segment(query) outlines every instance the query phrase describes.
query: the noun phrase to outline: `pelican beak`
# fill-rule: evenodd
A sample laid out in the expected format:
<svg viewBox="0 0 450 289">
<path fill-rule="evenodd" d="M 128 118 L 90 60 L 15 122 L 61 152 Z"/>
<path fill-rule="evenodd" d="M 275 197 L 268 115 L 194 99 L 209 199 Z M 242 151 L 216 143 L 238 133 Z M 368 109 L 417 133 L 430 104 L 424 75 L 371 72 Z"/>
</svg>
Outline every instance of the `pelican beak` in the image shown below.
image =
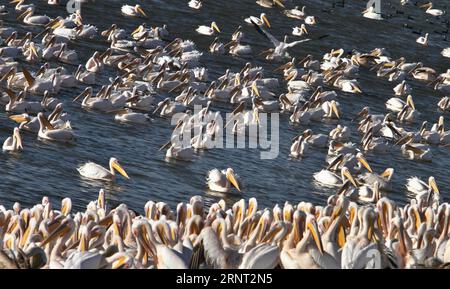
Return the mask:
<svg viewBox="0 0 450 289">
<path fill-rule="evenodd" d="M 369 9 L 366 9 L 361 12 L 364 14 L 369 12 Z"/>
<path fill-rule="evenodd" d="M 61 211 L 62 215 L 67 216 L 69 213 L 70 206 L 68 201 L 65 201 L 61 209 Z"/>
<path fill-rule="evenodd" d="M 52 30 L 54 30 L 63 26 L 63 24 L 61 20 L 57 21 L 53 23 L 49 23 L 52 24 L 48 27 L 51 27 Z"/>
<path fill-rule="evenodd" d="M 419 213 L 417 209 L 417 208 L 414 207 L 413 209 L 416 221 L 415 226 L 416 224 L 416 230 L 419 230 L 419 228 L 421 224 L 421 218 Z"/>
<path fill-rule="evenodd" d="M 352 85 L 353 91 L 355 93 L 362 93 L 362 91 L 358 85 Z"/>
<path fill-rule="evenodd" d="M 63 222 L 50 234 L 41 242 L 41 246 L 43 247 L 44 246 L 55 239 L 63 235 L 68 233 L 70 230 L 69 225 L 68 227 L 67 223 Z"/>
<path fill-rule="evenodd" d="M 131 34 L 133 36 L 138 33 L 142 32 L 143 29 L 141 24 L 139 27 L 134 30 Z"/>
<path fill-rule="evenodd" d="M 14 132 L 14 137 L 16 138 L 18 149 L 19 147 L 22 151 L 23 150 L 23 146 L 21 137 L 20 133 L 18 129 L 15 129 Z"/>
<path fill-rule="evenodd" d="M 301 33 L 302 32 L 305 34 L 309 34 L 305 26 L 303 24 L 300 29 L 301 29 Z"/>
<path fill-rule="evenodd" d="M 437 184 L 434 177 L 431 177 L 429 180 L 429 185 L 433 190 L 435 193 L 440 194 L 439 190 L 437 186 Z"/>
<path fill-rule="evenodd" d="M 256 83 L 254 82 L 253 81 L 252 87 L 252 91 L 259 97 L 260 97 L 260 93 L 258 88 L 257 87 Z"/>
<path fill-rule="evenodd" d="M 273 3 L 277 5 L 282 8 L 285 8 L 284 4 L 279 0 L 273 0 Z"/>
<path fill-rule="evenodd" d="M 122 167 L 116 160 L 112 165 L 114 169 L 118 171 L 121 175 L 128 179 L 130 179 L 128 175 Z"/>
<path fill-rule="evenodd" d="M 89 95 L 90 91 L 90 89 L 86 88 L 84 92 L 83 92 L 79 95 L 73 99 L 73 102 L 77 101 L 78 99 L 83 98 L 88 95 Z"/>
<path fill-rule="evenodd" d="M 112 266 L 112 269 L 119 269 L 126 265 L 128 261 L 128 258 L 125 256 L 120 256 L 118 259 L 113 262 L 111 266 Z"/>
<path fill-rule="evenodd" d="M 219 28 L 215 22 L 212 22 L 211 27 L 213 29 L 220 33 L 221 32 Z"/>
<path fill-rule="evenodd" d="M 146 13 L 141 7 L 137 7 L 136 9 L 138 13 L 142 14 L 144 17 L 148 17 Z"/>
<path fill-rule="evenodd" d="M 18 123 L 28 122 L 29 120 L 29 118 L 21 114 L 19 115 L 13 115 L 9 116 L 10 119 Z"/>
<path fill-rule="evenodd" d="M 17 17 L 17 20 L 20 20 L 24 18 L 31 13 L 33 12 L 30 10 L 26 10 L 26 11 L 22 13 L 22 14 Z"/>
<path fill-rule="evenodd" d="M 357 157 L 358 161 L 371 173 L 373 173 L 373 170 L 372 169 L 365 158 L 361 155 L 360 155 L 358 156 Z"/>
<path fill-rule="evenodd" d="M 260 122 L 258 109 L 255 108 L 253 111 L 253 117 L 256 121 L 256 122 L 259 126 Z"/>
<path fill-rule="evenodd" d="M 318 229 L 317 224 L 315 221 L 311 221 L 309 222 L 308 222 L 307 226 L 310 231 L 317 246 L 321 254 L 325 253 L 324 252 L 323 246 L 321 238 L 319 234 L 319 230 Z"/>
<path fill-rule="evenodd" d="M 351 174 L 347 168 L 344 168 L 343 170 L 343 174 L 355 187 L 359 187 L 359 186 L 356 182 L 356 181 Z"/>
<path fill-rule="evenodd" d="M 415 106 L 411 95 L 410 94 L 407 98 L 407 104 L 413 108 L 414 110 L 415 108 Z"/>
<path fill-rule="evenodd" d="M 340 116 L 339 111 L 337 107 L 336 102 L 333 101 L 331 104 L 331 108 L 333 112 L 338 119 L 340 119 Z"/>
<path fill-rule="evenodd" d="M 271 26 L 269 21 L 266 15 L 262 15 L 261 18 L 268 28 L 272 27 Z"/>
<path fill-rule="evenodd" d="M 226 177 L 235 188 L 240 192 L 241 192 L 241 189 L 237 180 L 236 179 L 234 172 L 231 170 L 227 170 Z"/>
</svg>

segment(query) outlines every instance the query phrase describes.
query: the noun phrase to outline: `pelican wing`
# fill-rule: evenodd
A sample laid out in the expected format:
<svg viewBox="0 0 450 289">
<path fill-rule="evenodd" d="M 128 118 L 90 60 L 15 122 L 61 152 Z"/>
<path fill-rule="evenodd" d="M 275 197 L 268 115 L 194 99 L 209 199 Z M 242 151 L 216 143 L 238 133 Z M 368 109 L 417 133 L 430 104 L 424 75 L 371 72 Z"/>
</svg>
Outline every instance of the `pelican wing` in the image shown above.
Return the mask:
<svg viewBox="0 0 450 289">
<path fill-rule="evenodd" d="M 250 19 L 251 22 L 254 26 L 257 31 L 272 42 L 275 47 L 279 46 L 280 42 L 270 33 L 253 21 L 253 19 Z"/>
<path fill-rule="evenodd" d="M 279 261 L 279 248 L 273 245 L 269 245 L 265 243 L 261 243 L 246 253 L 243 257 L 242 262 L 239 268 L 244 269 L 273 269 L 278 265 Z"/>
<path fill-rule="evenodd" d="M 82 166 L 77 169 L 81 175 L 92 179 L 111 179 L 112 175 L 110 171 L 103 167 L 97 164 L 92 162 L 88 162 Z"/>
</svg>

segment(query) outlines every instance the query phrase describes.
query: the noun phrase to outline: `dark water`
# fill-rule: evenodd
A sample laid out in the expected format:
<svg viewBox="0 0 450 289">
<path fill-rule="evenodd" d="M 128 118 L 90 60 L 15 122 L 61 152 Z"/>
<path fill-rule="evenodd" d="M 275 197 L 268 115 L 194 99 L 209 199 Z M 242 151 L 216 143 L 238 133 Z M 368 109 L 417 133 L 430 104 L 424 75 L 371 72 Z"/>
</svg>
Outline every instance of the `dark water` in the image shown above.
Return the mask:
<svg viewBox="0 0 450 289">
<path fill-rule="evenodd" d="M 59 96 L 63 101 L 77 137 L 76 144 L 71 146 L 38 141 L 35 135 L 22 133 L 25 150 L 19 155 L 0 153 L 0 201 L 8 207 L 16 200 L 25 205 L 32 205 L 48 195 L 55 204 L 65 197 L 70 197 L 76 209 L 84 208 L 90 200 L 95 199 L 100 188 L 106 188 L 108 202 L 113 206 L 122 201 L 142 213 L 146 200 L 165 201 L 173 206 L 195 194 L 202 195 L 208 203 L 223 197 L 230 202 L 243 198 L 256 197 L 261 206 L 270 206 L 287 200 L 293 203 L 305 200 L 323 204 L 334 191 L 315 185 L 312 175 L 324 166 L 326 150 L 312 148 L 304 160 L 290 160 L 288 156 L 291 138 L 304 130 L 305 126 L 290 126 L 286 115 L 280 117 L 280 156 L 273 160 L 260 160 L 260 151 L 253 149 L 216 149 L 202 153 L 192 162 L 166 162 L 164 154 L 157 149 L 168 140 L 171 130 L 168 120 L 156 118 L 151 124 L 143 126 L 115 124 L 112 115 L 83 111 L 78 103 L 72 103 L 71 99 L 83 90 L 84 86 L 77 89 L 63 89 Z M 244 22 L 244 18 L 266 12 L 272 24 L 271 32 L 280 39 L 287 33 L 293 41 L 291 33 L 293 27 L 303 22 L 285 17 L 280 9 L 265 9 L 249 0 L 206 1 L 200 11 L 190 9 L 185 1 L 105 1 L 97 0 L 92 4 L 83 4 L 82 11 L 84 22 L 96 25 L 102 31 L 114 23 L 130 32 L 144 21 L 150 26 L 168 25 L 171 36 L 194 40 L 199 50 L 204 52 L 201 64 L 207 67 L 211 78 L 215 79 L 229 68 L 238 72 L 247 61 L 265 68 L 265 77 L 281 77 L 271 72 L 278 64 L 266 63 L 257 53 L 270 47 L 270 43 Z M 382 13 L 393 16 L 383 22 L 362 18 L 361 12 L 365 7 L 366 1 L 346 1 L 345 7 L 333 6 L 332 0 L 314 1 L 294 1 L 298 5 L 307 5 L 306 12 L 317 17 L 318 25 L 308 29 L 313 37 L 327 33 L 329 37 L 293 48 L 290 54 L 300 59 L 310 53 L 317 59 L 333 48 L 355 49 L 365 52 L 377 47 L 386 47 L 394 59 L 404 55 L 408 62 L 420 61 L 441 73 L 450 68 L 449 60 L 439 55 L 443 48 L 450 46 L 450 42 L 437 33 L 449 29 L 445 22 L 448 18 L 436 19 L 414 5 L 402 7 L 395 1 L 382 0 Z M 433 163 L 424 163 L 406 160 L 394 146 L 386 155 L 368 153 L 367 157 L 374 170 L 379 173 L 388 167 L 396 168 L 393 178 L 394 190 L 389 197 L 403 204 L 409 197 L 404 187 L 407 178 L 416 175 L 424 179 L 431 175 L 435 176 L 446 201 L 450 201 L 449 180 L 450 149 L 433 147 Z M 359 142 L 355 124 L 349 121 L 363 106 L 370 106 L 372 113 L 386 113 L 384 102 L 392 96 L 395 84 L 376 77 L 375 73 L 361 67 L 359 79 L 364 92 L 361 96 L 338 92 L 343 114 L 341 123 L 352 128 L 352 142 Z M 213 19 L 222 30 L 221 38 L 225 43 L 239 24 L 243 26 L 247 41 L 252 47 L 255 57 L 245 58 L 209 55 L 207 48 L 213 38 L 196 34 L 194 29 L 199 25 L 208 25 Z M 119 176 L 115 184 L 87 181 L 79 176 L 76 167 L 90 160 L 106 166 L 110 156 L 117 156 L 130 176 L 130 182 Z M 242 177 L 245 186 L 242 195 L 216 195 L 206 192 L 205 177 L 208 169 L 231 167 Z M 422 121 L 436 122 L 440 114 L 437 109 L 437 103 L 442 96 L 421 82 L 411 81 L 416 108 L 422 113 L 417 123 L 406 128 L 418 129 Z M 98 40 L 70 42 L 69 48 L 77 50 L 83 63 L 96 50 L 105 51 L 107 43 Z M 140 3 L 151 17 L 147 20 L 121 17 L 120 8 L 123 3 L 132 4 Z M 49 6 L 43 1 L 26 1 L 38 4 L 36 12 L 54 17 L 67 14 L 64 6 Z M 21 35 L 30 30 L 37 33 L 41 29 L 18 24 L 15 17 L 19 14 L 11 8 L 9 15 L 1 16 L 7 26 L 15 26 Z M 0 140 L 4 140 L 10 135 L 15 124 L 1 111 L 0 116 Z M 337 123 L 315 123 L 308 126 L 316 133 L 328 133 Z M 422 48 L 414 41 L 420 36 L 412 31 L 430 33 L 430 47 Z M 115 75 L 113 70 L 106 70 L 95 90 L 108 81 L 108 77 Z M 231 111 L 231 107 L 213 105 L 214 110 Z M 444 10 L 446 1 L 433 1 Z M 449 123 L 450 119 L 447 113 L 444 120 Z M 0 4 L 9 4 L 4 0 L 0 0 Z M 405 23 L 414 29 L 404 28 Z M 77 67 L 67 67 L 73 71 Z M 397 9 L 405 14 L 396 13 Z"/>
</svg>

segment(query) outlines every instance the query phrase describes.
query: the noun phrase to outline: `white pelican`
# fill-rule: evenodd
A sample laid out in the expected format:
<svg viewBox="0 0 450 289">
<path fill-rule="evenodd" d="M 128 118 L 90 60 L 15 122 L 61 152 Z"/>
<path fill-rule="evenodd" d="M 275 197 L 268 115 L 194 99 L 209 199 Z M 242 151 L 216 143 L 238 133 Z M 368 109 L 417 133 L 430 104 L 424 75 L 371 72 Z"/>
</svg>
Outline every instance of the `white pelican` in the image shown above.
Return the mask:
<svg viewBox="0 0 450 289">
<path fill-rule="evenodd" d="M 410 85 L 405 82 L 407 81 L 403 80 L 402 82 L 397 85 L 393 88 L 394 91 L 396 96 L 401 96 L 408 95 L 411 93 L 412 89 Z"/>
<path fill-rule="evenodd" d="M 19 152 L 23 150 L 22 140 L 20 135 L 19 128 L 15 127 L 17 128 L 14 128 L 13 135 L 7 138 L 4 142 L 2 147 L 3 151 L 15 152 Z"/>
<path fill-rule="evenodd" d="M 383 191 L 389 191 L 392 189 L 392 185 L 390 182 L 394 173 L 394 169 L 392 168 L 387 168 L 384 172 L 379 175 L 373 172 L 371 169 L 362 176 L 361 179 L 364 183 L 372 187 L 375 182 L 377 182 L 379 186 L 379 189 Z"/>
<path fill-rule="evenodd" d="M 416 40 L 417 43 L 425 46 L 428 46 L 429 40 L 429 33 L 426 33 L 425 36 L 421 36 L 418 38 Z"/>
<path fill-rule="evenodd" d="M 375 20 L 383 20 L 383 18 L 380 13 L 373 11 L 376 9 L 372 6 L 361 12 L 363 13 L 363 17 Z"/>
<path fill-rule="evenodd" d="M 401 147 L 402 154 L 409 158 L 411 160 L 416 160 L 429 161 L 431 162 L 433 157 L 432 153 L 430 149 L 425 147 L 420 144 L 417 146 L 410 144 L 403 144 Z"/>
<path fill-rule="evenodd" d="M 210 36 L 215 34 L 215 32 L 216 30 L 219 34 L 220 32 L 220 30 L 216 23 L 213 21 L 210 26 L 207 26 L 203 25 L 199 26 L 196 30 L 199 34 L 207 35 Z"/>
<path fill-rule="evenodd" d="M 412 108 L 415 109 L 415 106 L 411 95 L 408 95 L 407 98 L 406 102 L 401 99 L 397 97 L 394 97 L 387 100 L 385 104 L 387 109 L 388 109 L 394 112 L 401 112 L 406 105 L 408 105 Z"/>
<path fill-rule="evenodd" d="M 202 2 L 199 0 L 190 0 L 188 4 L 189 7 L 195 9 L 201 9 L 202 5 Z"/>
<path fill-rule="evenodd" d="M 313 16 L 308 16 L 304 19 L 305 23 L 305 24 L 310 25 L 316 25 L 317 23 L 316 18 Z"/>
<path fill-rule="evenodd" d="M 209 49 L 211 53 L 224 54 L 225 52 L 225 47 L 223 43 L 219 41 L 219 39 L 217 36 L 211 44 L 210 43 Z"/>
<path fill-rule="evenodd" d="M 438 188 L 434 177 L 430 176 L 428 179 L 428 184 L 421 180 L 417 177 L 412 177 L 407 179 L 407 183 L 406 186 L 407 190 L 415 194 L 419 195 L 429 191 L 432 188 L 435 192 L 439 193 L 439 189 Z"/>
<path fill-rule="evenodd" d="M 311 134 L 305 137 L 302 135 L 297 136 L 299 137 L 294 138 L 294 140 L 291 146 L 290 151 L 290 156 L 294 157 L 295 158 L 304 157 L 307 152 L 309 147 L 308 140 L 311 136 Z"/>
<path fill-rule="evenodd" d="M 24 11 L 29 8 L 34 8 L 34 4 L 24 4 L 25 0 L 13 0 L 9 3 L 13 4 L 17 4 L 15 6 L 15 10 L 20 11 Z"/>
<path fill-rule="evenodd" d="M 48 140 L 66 142 L 74 140 L 74 136 L 73 132 L 71 128 L 55 128 L 47 119 L 42 112 L 40 112 L 37 117 L 38 117 L 40 128 L 39 127 L 38 137 L 44 139 Z"/>
<path fill-rule="evenodd" d="M 441 16 L 445 13 L 443 10 L 433 8 L 433 3 L 431 2 L 428 3 L 421 6 L 419 7 L 423 8 L 427 8 L 426 13 L 436 17 Z"/>
<path fill-rule="evenodd" d="M 175 159 L 185 161 L 189 161 L 193 159 L 194 151 L 195 150 L 191 147 L 182 147 L 175 145 L 177 144 L 172 144 L 168 149 L 166 152 L 166 158 L 171 159 Z"/>
<path fill-rule="evenodd" d="M 130 109 L 127 108 L 115 114 L 115 120 L 119 122 L 126 123 L 131 123 L 144 124 L 149 122 L 150 120 L 149 116 L 147 114 L 134 112 Z"/>
<path fill-rule="evenodd" d="M 208 172 L 207 181 L 208 186 L 210 190 L 218 192 L 226 193 L 230 191 L 231 185 L 233 185 L 240 193 L 241 189 L 241 184 L 240 179 L 234 172 L 233 168 L 228 168 L 225 170 L 220 171 L 219 169 L 214 169 Z"/>
<path fill-rule="evenodd" d="M 127 16 L 140 17 L 148 17 L 148 16 L 141 6 L 142 5 L 137 4 L 134 6 L 128 5 L 124 5 L 121 7 L 121 11 L 123 15 Z"/>
<path fill-rule="evenodd" d="M 305 18 L 306 16 L 305 10 L 305 6 L 304 5 L 300 11 L 299 6 L 295 6 L 295 8 L 288 10 L 283 11 L 284 14 L 288 17 L 292 18 L 301 19 L 301 20 Z"/>
<path fill-rule="evenodd" d="M 48 24 L 51 20 L 48 16 L 44 15 L 33 15 L 34 13 L 34 9 L 32 8 L 28 8 L 24 13 L 19 16 L 18 15 L 18 19 L 22 19 L 23 17 L 23 22 L 30 25 L 43 26 Z"/>
<path fill-rule="evenodd" d="M 314 173 L 313 178 L 318 182 L 324 185 L 331 186 L 341 186 L 345 181 L 345 179 L 348 179 L 355 187 L 359 187 L 358 183 L 356 181 L 351 174 L 348 168 L 344 166 L 341 169 L 341 174 L 340 178 L 336 173 L 331 172 L 331 171 L 326 169 L 322 169 L 320 172 Z"/>
<path fill-rule="evenodd" d="M 450 58 L 450 47 L 446 47 L 448 48 L 444 48 L 441 53 L 441 55 L 445 57 Z"/>
<path fill-rule="evenodd" d="M 77 168 L 78 172 L 84 177 L 92 179 L 110 181 L 114 181 L 116 176 L 115 171 L 116 170 L 123 176 L 128 179 L 130 179 L 128 175 L 119 163 L 117 159 L 112 156 L 109 161 L 109 170 L 100 165 L 93 162 L 88 162 L 81 166 Z"/>
<path fill-rule="evenodd" d="M 252 21 L 258 25 L 266 25 L 269 29 L 271 26 L 266 14 L 265 13 L 261 13 L 260 18 L 253 16 L 251 16 L 245 19 L 245 22 L 252 24 Z"/>
<path fill-rule="evenodd" d="M 303 23 L 300 27 L 296 26 L 294 27 L 292 31 L 292 35 L 297 36 L 309 35 L 308 34 L 308 32 L 305 25 Z"/>
</svg>

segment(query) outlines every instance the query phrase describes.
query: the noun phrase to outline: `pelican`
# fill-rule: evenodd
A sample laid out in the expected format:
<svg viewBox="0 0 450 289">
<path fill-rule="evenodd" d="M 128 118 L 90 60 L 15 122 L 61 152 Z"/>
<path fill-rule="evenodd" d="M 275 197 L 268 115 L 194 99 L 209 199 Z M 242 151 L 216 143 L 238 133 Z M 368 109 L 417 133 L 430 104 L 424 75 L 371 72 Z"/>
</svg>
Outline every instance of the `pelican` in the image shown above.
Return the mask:
<svg viewBox="0 0 450 289">
<path fill-rule="evenodd" d="M 29 8 L 34 8 L 34 4 L 24 4 L 25 0 L 13 0 L 9 3 L 13 4 L 17 4 L 15 6 L 15 10 L 20 11 L 24 11 L 28 9 Z"/>
<path fill-rule="evenodd" d="M 34 13 L 34 8 L 27 8 L 24 13 L 19 16 L 18 15 L 18 19 L 23 19 L 23 22 L 30 25 L 41 26 L 47 25 L 51 20 L 48 16 L 44 15 L 33 15 Z"/>
<path fill-rule="evenodd" d="M 433 8 L 433 3 L 431 2 L 428 3 L 421 6 L 419 7 L 423 8 L 427 8 L 425 12 L 428 14 L 429 14 L 436 17 L 441 16 L 445 13 L 443 10 Z"/>
<path fill-rule="evenodd" d="M 379 175 L 373 172 L 370 168 L 368 173 L 367 171 L 360 179 L 362 182 L 372 187 L 373 186 L 376 181 L 379 185 L 379 189 L 383 191 L 388 191 L 392 190 L 392 187 L 391 180 L 394 173 L 394 169 L 392 168 L 387 168 L 384 172 Z"/>
<path fill-rule="evenodd" d="M 308 35 L 308 32 L 305 25 L 303 23 L 300 27 L 296 26 L 294 27 L 292 31 L 292 35 L 297 36 L 301 36 Z"/>
<path fill-rule="evenodd" d="M 55 128 L 48 120 L 41 111 L 38 115 L 37 115 L 40 127 L 38 133 L 38 137 L 43 139 L 55 141 L 65 142 L 69 142 L 73 140 L 74 136 L 73 132 L 71 128 Z"/>
<path fill-rule="evenodd" d="M 149 122 L 150 118 L 147 114 L 135 112 L 128 108 L 127 108 L 123 110 L 115 114 L 115 115 L 114 119 L 119 122 L 125 123 L 129 123 L 144 124 Z"/>
<path fill-rule="evenodd" d="M 88 162 L 81 166 L 77 168 L 78 172 L 84 177 L 91 179 L 109 181 L 114 181 L 116 176 L 115 171 L 119 172 L 123 176 L 128 179 L 130 179 L 128 175 L 119 163 L 117 159 L 112 156 L 109 161 L 109 170 L 104 167 L 93 162 Z"/>
<path fill-rule="evenodd" d="M 399 98 L 395 97 L 388 99 L 385 104 L 387 109 L 397 113 L 402 111 L 406 105 L 408 105 L 412 108 L 415 109 L 415 106 L 411 95 L 408 95 L 407 98 L 406 102 Z"/>
<path fill-rule="evenodd" d="M 288 10 L 283 11 L 284 14 L 288 17 L 302 20 L 303 19 L 306 17 L 305 8 L 305 6 L 304 5 L 300 11 L 299 6 L 295 6 L 295 8 Z"/>
<path fill-rule="evenodd" d="M 324 185 L 329 186 L 339 186 L 343 184 L 346 179 L 348 179 L 355 187 L 359 187 L 358 183 L 356 181 L 351 174 L 348 168 L 344 166 L 341 169 L 341 175 L 340 177 L 336 174 L 327 169 L 323 169 L 319 172 L 315 173 L 314 174 L 313 176 L 316 181 Z"/>
<path fill-rule="evenodd" d="M 271 26 L 266 14 L 265 13 L 261 13 L 260 16 L 260 18 L 253 16 L 251 16 L 245 19 L 245 22 L 252 24 L 252 21 L 258 25 L 260 26 L 263 25 L 267 26 L 269 29 Z"/>
<path fill-rule="evenodd" d="M 199 0 L 190 0 L 188 4 L 189 7 L 195 9 L 201 9 L 202 5 L 202 2 Z"/>
<path fill-rule="evenodd" d="M 410 85 L 405 82 L 407 81 L 403 80 L 402 82 L 397 85 L 393 88 L 394 91 L 396 96 L 403 96 L 411 94 L 412 89 Z"/>
<path fill-rule="evenodd" d="M 428 46 L 429 40 L 429 33 L 426 33 L 425 36 L 421 36 L 418 38 L 416 40 L 417 43 L 425 46 Z"/>
<path fill-rule="evenodd" d="M 441 55 L 445 57 L 450 58 L 450 47 L 446 47 L 448 48 L 444 48 L 441 53 Z"/>
<path fill-rule="evenodd" d="M 148 18 L 147 14 L 139 4 L 134 5 L 136 6 L 126 5 L 124 5 L 121 7 L 121 11 L 123 15 L 127 16 L 138 17 L 143 17 Z"/>
<path fill-rule="evenodd" d="M 201 25 L 196 29 L 197 33 L 205 35 L 210 36 L 214 35 L 216 31 L 217 32 L 220 33 L 220 30 L 216 23 L 216 22 L 213 21 L 210 26 Z"/>
<path fill-rule="evenodd" d="M 287 43 L 287 36 L 285 36 L 283 43 L 278 40 L 271 34 L 262 27 L 252 21 L 252 22 L 259 33 L 260 33 L 264 36 L 271 41 L 275 48 L 270 50 L 272 51 L 271 52 L 266 58 L 270 59 L 274 59 L 278 60 L 283 59 L 290 56 L 287 53 L 287 49 L 295 46 L 301 43 L 306 42 L 312 40 L 310 39 L 304 39 Z"/>
<path fill-rule="evenodd" d="M 22 140 L 20 135 L 19 128 L 15 127 L 17 128 L 14 128 L 13 135 L 7 138 L 4 142 L 2 147 L 3 151 L 15 152 L 19 152 L 23 150 Z"/>
<path fill-rule="evenodd" d="M 229 193 L 232 184 L 240 193 L 241 191 L 241 184 L 239 176 L 237 176 L 232 168 L 228 168 L 225 170 L 213 169 L 208 172 L 207 181 L 208 186 L 210 190 L 223 193 Z"/>
<path fill-rule="evenodd" d="M 363 17 L 375 20 L 384 20 L 380 13 L 373 11 L 376 9 L 372 6 L 361 12 L 363 13 Z"/>
<path fill-rule="evenodd" d="M 191 161 L 193 158 L 194 153 L 194 149 L 191 147 L 182 147 L 175 144 L 171 144 L 169 148 L 167 149 L 166 154 L 166 158 L 171 159 L 175 159 L 185 161 Z"/>
<path fill-rule="evenodd" d="M 439 194 L 439 190 L 436 183 L 435 178 L 431 175 L 428 179 L 428 184 L 421 180 L 417 177 L 412 177 L 407 179 L 407 182 L 406 187 L 408 191 L 413 193 L 417 195 L 422 195 L 420 194 L 426 193 L 431 189 L 432 189 L 437 193 Z"/>
</svg>

